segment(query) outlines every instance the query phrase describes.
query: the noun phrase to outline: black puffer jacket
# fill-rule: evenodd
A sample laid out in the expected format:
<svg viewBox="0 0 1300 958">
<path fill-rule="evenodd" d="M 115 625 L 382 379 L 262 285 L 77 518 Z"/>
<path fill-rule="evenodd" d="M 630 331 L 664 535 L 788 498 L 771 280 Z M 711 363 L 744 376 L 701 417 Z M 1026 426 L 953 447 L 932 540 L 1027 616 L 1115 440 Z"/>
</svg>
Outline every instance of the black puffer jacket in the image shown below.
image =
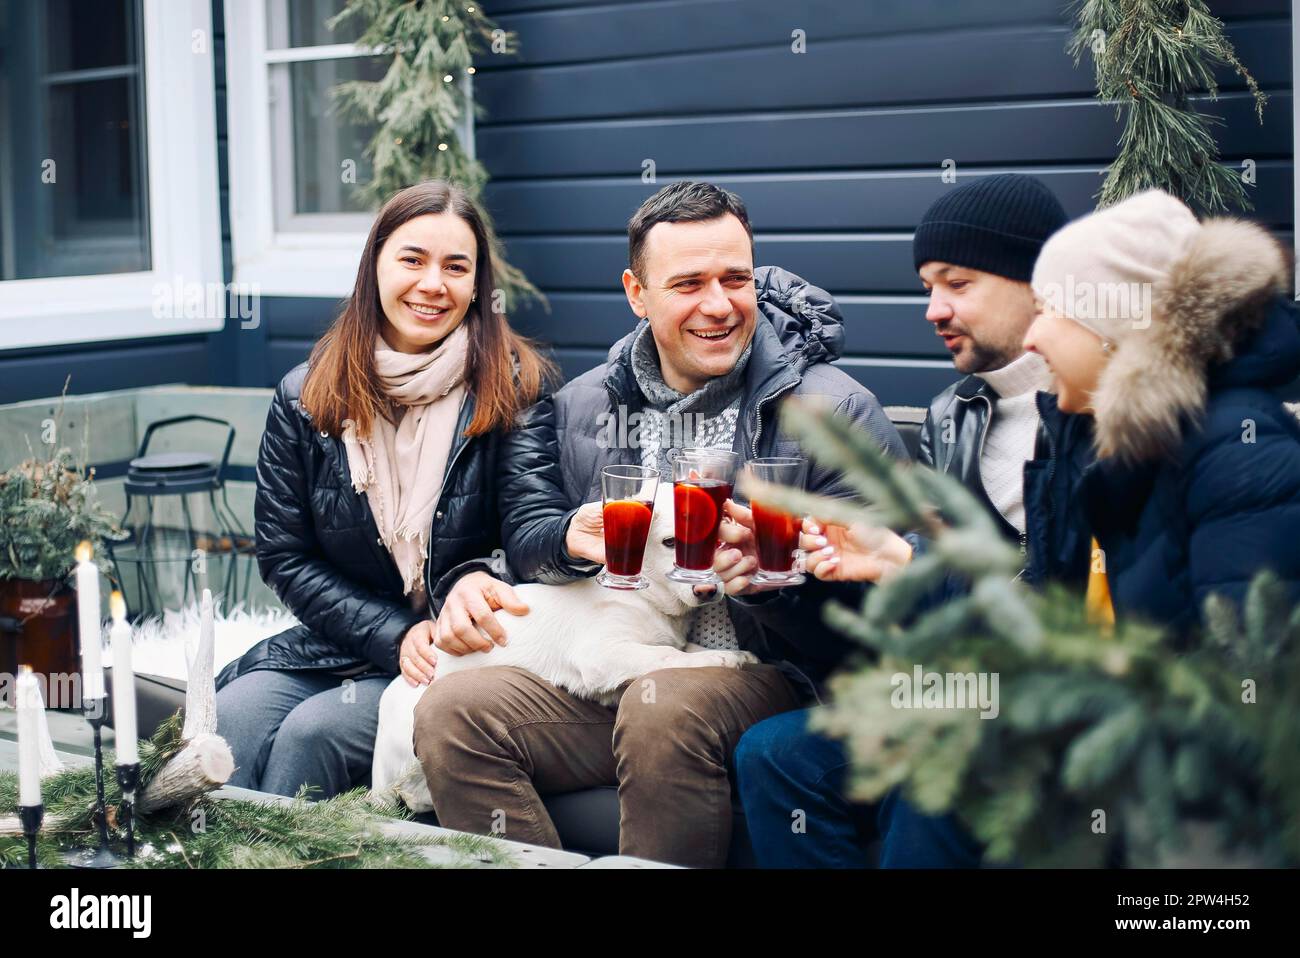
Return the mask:
<svg viewBox="0 0 1300 958">
<path fill-rule="evenodd" d="M 523 414 L 522 425 L 504 440 L 500 494 L 507 557 L 515 579 L 556 584 L 595 573 L 591 564 L 571 559 L 564 548 L 564 538 L 571 516 L 582 503 L 601 499 L 600 472 L 608 464 L 640 462 L 640 450 L 603 442 L 605 425 L 621 405 L 631 414 L 645 403 L 632 371 L 632 345 L 640 326 L 610 348 L 606 363 L 583 374 Z M 854 421 L 889 454 L 903 460 L 907 455 L 902 440 L 874 396 L 831 362 L 840 355 L 844 331 L 838 306 L 829 294 L 787 271 L 769 266 L 755 270 L 759 312 L 733 446 L 742 458 L 801 455 L 797 441 L 778 427 L 779 404 L 789 396 L 824 402 Z M 860 587 L 830 585 L 811 579 L 805 586 L 763 594 L 751 600 L 726 600 L 740 645 L 765 660 L 783 664 L 794 677 L 819 682 L 855 644 L 822 625 L 821 607 L 829 596 L 860 595 Z M 840 476 L 814 464 L 806 484 L 809 491 L 834 496 L 851 495 Z M 440 597 L 460 575 L 480 567 L 469 563 L 438 585 Z"/>
<path fill-rule="evenodd" d="M 412 609 L 391 554 L 382 544 L 366 496 L 353 490 L 343 443 L 315 429 L 298 399 L 307 368 L 305 363 L 286 374 L 275 393 L 259 452 L 255 512 L 256 549 L 261 576 L 302 624 L 258 644 L 220 673 L 218 688 L 252 669 L 325 670 L 349 675 L 398 673 L 398 647 L 407 630 L 427 616 Z M 500 437 L 494 432 L 468 439 L 463 434 L 473 416 L 474 400 L 470 393 L 461 409 L 440 500 L 435 510 L 425 571 L 427 589 L 450 569 L 472 557 L 490 554 L 499 544 L 495 486 Z"/>
</svg>

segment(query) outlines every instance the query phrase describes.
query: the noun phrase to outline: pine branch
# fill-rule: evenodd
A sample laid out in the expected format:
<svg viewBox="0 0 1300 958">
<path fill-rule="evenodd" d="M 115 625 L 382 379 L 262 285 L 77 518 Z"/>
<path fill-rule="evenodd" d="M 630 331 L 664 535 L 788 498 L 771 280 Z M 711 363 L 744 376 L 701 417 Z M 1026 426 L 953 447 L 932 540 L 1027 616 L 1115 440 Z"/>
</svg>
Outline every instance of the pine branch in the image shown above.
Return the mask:
<svg viewBox="0 0 1300 958">
<path fill-rule="evenodd" d="M 363 153 L 372 166 L 371 179 L 356 186 L 357 198 L 374 209 L 401 189 L 426 180 L 441 179 L 457 184 L 478 200 L 489 177 L 484 166 L 468 153 L 458 134 L 462 119 L 481 112 L 469 94 L 467 78 L 474 73 L 474 57 L 488 51 L 503 56 L 517 52 L 517 36 L 496 26 L 479 5 L 437 0 L 350 0 L 341 12 L 326 23 L 333 30 L 346 23 L 362 25 L 358 45 L 390 60 L 384 76 L 374 81 L 348 81 L 330 90 L 336 116 L 375 129 Z M 499 241 L 490 253 L 507 312 L 533 300 L 547 306 L 544 296 L 519 269 L 506 261 Z"/>
<path fill-rule="evenodd" d="M 1079 65 L 1086 50 L 1092 52 L 1099 100 L 1114 103 L 1125 120 L 1118 153 L 1099 192 L 1099 205 L 1108 206 L 1145 189 L 1161 188 L 1211 212 L 1233 207 L 1252 208 L 1240 176 L 1218 163 L 1218 148 L 1209 129 L 1221 121 L 1192 109 L 1189 96 L 1200 90 L 1218 98 L 1214 67 L 1228 64 L 1244 79 L 1254 99 L 1257 117 L 1261 123 L 1267 98 L 1237 56 L 1218 19 L 1211 15 L 1203 0 L 1087 0 L 1076 7 L 1076 30 L 1067 48 Z"/>
<path fill-rule="evenodd" d="M 1162 630 L 1123 619 L 1105 636 L 1090 624 L 1081 597 L 1055 585 L 1033 592 L 1016 583 L 996 539 L 983 538 L 952 478 L 892 463 L 847 423 L 807 409 L 785 421 L 814 459 L 845 472 L 846 483 L 873 499 L 876 512 L 904 522 L 924 521 L 940 511 L 954 523 L 934 522 L 932 547 L 899 572 L 866 591 L 860 610 L 830 602 L 824 621 L 876 654 L 858 657 L 830 681 L 831 703 L 813 713 L 811 727 L 844 742 L 851 763 L 850 792 L 857 800 L 876 801 L 898 787 L 925 812 L 957 814 L 986 846 L 986 860 L 1048 866 L 1101 866 L 1122 848 L 1129 864 L 1160 864 L 1185 847 L 1189 828 L 1212 824 L 1215 856 L 1248 853 L 1261 863 L 1300 862 L 1300 764 L 1294 761 L 1294 729 L 1300 726 L 1300 608 L 1290 609 L 1284 586 L 1267 573 L 1252 582 L 1243 611 L 1211 597 L 1206 635 L 1184 637 L 1177 651 Z M 896 697 L 918 672 L 930 676 L 999 677 L 1000 712 L 988 721 L 971 708 L 933 707 Z M 969 591 L 932 607 L 932 587 L 953 575 L 970 583 Z M 862 514 L 857 503 L 840 503 L 847 522 Z M 801 493 L 781 500 L 783 509 L 808 504 Z M 1106 814 L 1106 830 L 1092 830 L 1098 810 Z"/>
<path fill-rule="evenodd" d="M 139 868 L 437 868 L 419 851 L 432 846 L 447 848 L 451 867 L 512 866 L 510 855 L 494 840 L 472 836 L 395 837 L 384 833 L 384 823 L 410 819 L 410 812 L 398 806 L 374 803 L 366 789 L 357 789 L 324 801 L 308 802 L 306 788 L 290 803 L 267 803 L 203 797 L 190 807 L 161 809 L 154 814 L 135 816 L 138 857 L 124 866 Z M 45 816 L 38 842 L 38 860 L 47 867 L 68 867 L 68 853 L 94 848 L 99 838 L 93 817 L 95 788 L 93 767 L 83 766 L 65 770 L 42 781 Z M 141 743 L 141 792 L 156 773 L 182 746 L 180 713 L 165 721 L 150 741 Z M 0 833 L 0 866 L 26 864 L 26 838 Z M 17 812 L 17 775 L 0 772 L 0 818 Z M 114 840 L 122 797 L 114 775 L 105 776 L 105 800 Z M 113 768 L 112 751 L 105 754 L 105 767 Z"/>
</svg>

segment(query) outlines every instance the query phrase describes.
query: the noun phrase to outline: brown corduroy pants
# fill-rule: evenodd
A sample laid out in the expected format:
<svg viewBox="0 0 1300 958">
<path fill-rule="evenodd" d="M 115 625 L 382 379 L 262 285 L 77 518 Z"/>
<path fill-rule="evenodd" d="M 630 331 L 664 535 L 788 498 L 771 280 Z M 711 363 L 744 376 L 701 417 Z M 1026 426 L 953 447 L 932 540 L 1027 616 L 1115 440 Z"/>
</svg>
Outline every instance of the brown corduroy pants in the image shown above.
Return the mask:
<svg viewBox="0 0 1300 958">
<path fill-rule="evenodd" d="M 618 784 L 620 807 L 620 854 L 697 867 L 723 867 L 731 836 L 731 793 L 728 763 L 741 734 L 757 721 L 801 706 L 798 696 L 781 672 L 770 665 L 747 665 L 739 669 L 714 667 L 659 670 L 635 680 L 626 687 L 616 709 L 582 700 L 519 668 L 493 667 L 454 673 L 433 682 L 420 700 L 415 711 L 414 743 L 440 823 L 445 827 L 549 847 L 560 847 L 558 836 L 539 795 Z"/>
</svg>

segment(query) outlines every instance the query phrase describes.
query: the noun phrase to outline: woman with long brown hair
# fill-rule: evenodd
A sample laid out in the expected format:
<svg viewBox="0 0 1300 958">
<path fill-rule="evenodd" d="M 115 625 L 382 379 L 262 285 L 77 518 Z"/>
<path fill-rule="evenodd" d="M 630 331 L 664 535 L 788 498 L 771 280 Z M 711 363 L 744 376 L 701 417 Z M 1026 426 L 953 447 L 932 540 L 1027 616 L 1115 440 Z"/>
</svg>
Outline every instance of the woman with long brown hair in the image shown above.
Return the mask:
<svg viewBox="0 0 1300 958">
<path fill-rule="evenodd" d="M 286 795 L 307 784 L 322 798 L 364 783 L 370 770 L 379 696 L 396 673 L 416 684 L 433 678 L 435 609 L 428 601 L 440 576 L 463 562 L 489 554 L 500 544 L 495 485 L 498 438 L 540 393 L 553 368 L 498 310 L 490 228 L 473 200 L 458 187 L 434 180 L 399 191 L 380 210 L 363 250 L 352 295 L 308 360 L 285 376 L 275 394 L 259 453 L 255 519 L 260 575 L 301 623 L 263 642 L 225 669 L 218 680 L 218 730 L 230 744 L 238 767 L 230 783 Z"/>
</svg>

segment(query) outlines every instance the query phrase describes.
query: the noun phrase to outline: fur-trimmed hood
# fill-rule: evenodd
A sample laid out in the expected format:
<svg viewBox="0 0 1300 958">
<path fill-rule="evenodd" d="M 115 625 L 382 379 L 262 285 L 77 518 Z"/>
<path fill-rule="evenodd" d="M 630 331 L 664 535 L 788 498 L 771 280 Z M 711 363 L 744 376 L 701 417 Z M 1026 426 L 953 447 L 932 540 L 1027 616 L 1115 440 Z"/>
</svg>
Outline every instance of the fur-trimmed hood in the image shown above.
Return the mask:
<svg viewBox="0 0 1300 958">
<path fill-rule="evenodd" d="M 1278 296 L 1288 296 L 1291 283 L 1289 254 L 1262 228 L 1250 222 L 1225 217 L 1206 220 L 1171 269 L 1153 288 L 1149 327 L 1129 330 L 1118 342 L 1115 355 L 1102 372 L 1093 400 L 1097 455 L 1130 463 L 1155 460 L 1172 454 L 1179 446 L 1185 423 L 1200 421 L 1213 368 L 1232 360 L 1241 346 L 1262 328 Z"/>
</svg>

